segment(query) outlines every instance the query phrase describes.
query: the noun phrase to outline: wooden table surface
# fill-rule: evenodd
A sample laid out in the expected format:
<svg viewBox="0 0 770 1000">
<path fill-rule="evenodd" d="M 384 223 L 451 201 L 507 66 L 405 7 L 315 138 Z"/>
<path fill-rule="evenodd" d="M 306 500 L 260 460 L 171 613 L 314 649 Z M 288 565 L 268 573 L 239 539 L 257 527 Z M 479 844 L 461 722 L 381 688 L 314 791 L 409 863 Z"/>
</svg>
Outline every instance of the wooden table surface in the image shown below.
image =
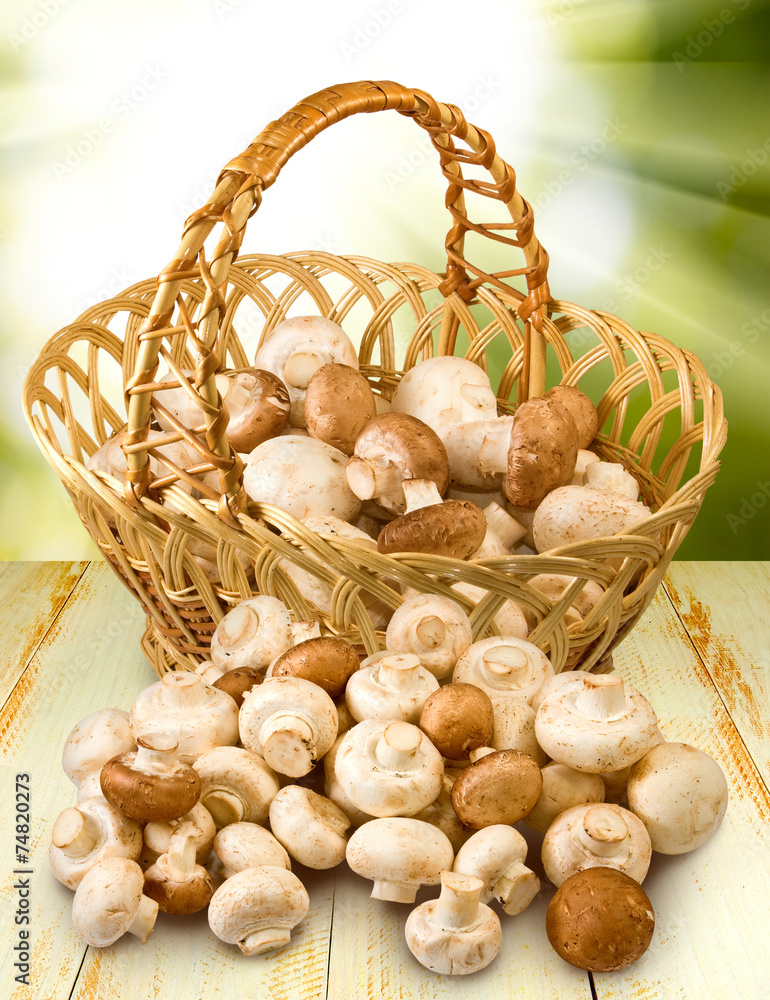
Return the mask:
<svg viewBox="0 0 770 1000">
<path fill-rule="evenodd" d="M 697 851 L 676 857 L 655 856 L 644 886 L 656 910 L 656 928 L 650 950 L 629 970 L 591 976 L 560 961 L 547 942 L 543 918 L 554 889 L 545 886 L 528 910 L 514 919 L 502 914 L 503 943 L 500 955 L 485 971 L 468 977 L 438 976 L 423 969 L 409 954 L 402 936 L 408 907 L 369 899 L 370 884 L 342 867 L 330 872 L 302 872 L 312 903 L 286 950 L 250 960 L 210 935 L 204 913 L 177 919 L 162 914 L 146 946 L 127 936 L 105 950 L 87 947 L 73 931 L 70 915 L 72 893 L 53 879 L 46 860 L 52 824 L 59 811 L 75 802 L 75 790 L 59 766 L 62 746 L 74 723 L 90 712 L 109 705 L 128 709 L 137 692 L 157 679 L 138 647 L 144 620 L 137 602 L 102 563 L 0 563 L 0 599 L 5 627 L 0 633 L 0 731 L 2 738 L 0 804 L 3 832 L 0 931 L 6 949 L 0 974 L 0 997 L 13 998 L 209 997 L 226 996 L 295 1000 L 366 998 L 500 998 L 692 1000 L 733 997 L 743 1000 L 770 1000 L 770 781 L 768 692 L 770 672 L 770 563 L 675 563 L 645 616 L 615 654 L 615 670 L 650 699 L 667 740 L 689 742 L 713 755 L 727 774 L 731 802 L 719 833 Z M 17 773 L 30 775 L 30 875 L 14 875 L 15 790 Z M 17 983 L 19 879 L 29 878 L 30 986 Z M 540 838 L 530 834 L 531 857 Z M 436 894 L 423 889 L 417 900 Z"/>
</svg>

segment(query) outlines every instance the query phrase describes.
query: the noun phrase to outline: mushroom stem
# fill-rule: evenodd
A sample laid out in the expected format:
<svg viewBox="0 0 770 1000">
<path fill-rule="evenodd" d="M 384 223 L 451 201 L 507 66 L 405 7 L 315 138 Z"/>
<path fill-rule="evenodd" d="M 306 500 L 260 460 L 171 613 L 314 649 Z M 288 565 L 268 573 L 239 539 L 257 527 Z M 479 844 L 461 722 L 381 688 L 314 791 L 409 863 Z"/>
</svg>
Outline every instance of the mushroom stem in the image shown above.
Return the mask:
<svg viewBox="0 0 770 1000">
<path fill-rule="evenodd" d="M 593 719 L 610 719 L 620 717 L 627 713 L 627 701 L 623 681 L 618 675 L 598 675 L 584 677 L 584 685 L 575 698 L 575 709 L 586 717 Z"/>
<path fill-rule="evenodd" d="M 290 942 L 290 929 L 282 926 L 272 926 L 268 927 L 262 927 L 249 932 L 237 943 L 244 956 L 251 957 L 275 950 L 286 945 Z"/>
<path fill-rule="evenodd" d="M 515 687 L 525 687 L 534 677 L 534 666 L 524 650 L 514 646 L 502 644 L 488 649 L 483 656 L 483 662 L 486 669 L 495 679 L 505 680 Z"/>
<path fill-rule="evenodd" d="M 142 895 L 138 909 L 133 919 L 126 932 L 135 936 L 142 944 L 146 944 L 153 929 L 156 921 L 159 907 L 157 902 L 146 895 Z"/>
<path fill-rule="evenodd" d="M 316 371 L 327 363 L 327 359 L 315 351 L 297 351 L 288 358 L 284 368 L 283 379 L 286 384 L 301 389 L 306 389 L 312 376 Z"/>
<path fill-rule="evenodd" d="M 493 888 L 493 895 L 501 904 L 506 913 L 510 915 L 516 915 L 527 907 L 539 890 L 540 883 L 533 871 L 522 862 L 518 861 L 512 864 L 502 876 L 498 879 Z"/>
<path fill-rule="evenodd" d="M 315 756 L 315 730 L 309 720 L 291 713 L 275 713 L 266 719 L 259 731 L 259 741 L 262 745 L 264 761 L 274 770 L 291 777 L 298 777 L 309 772 L 312 768 Z"/>
<path fill-rule="evenodd" d="M 205 690 L 206 686 L 202 678 L 194 672 L 181 672 L 179 673 L 167 673 L 162 678 L 161 702 L 166 708 L 176 711 L 183 711 L 197 708 L 205 702 L 206 698 Z"/>
<path fill-rule="evenodd" d="M 414 623 L 410 630 L 420 645 L 428 649 L 437 649 L 444 643 L 446 636 L 446 627 L 443 621 L 437 616 L 427 616 Z"/>
<path fill-rule="evenodd" d="M 398 466 L 382 457 L 376 465 L 373 459 L 365 459 L 354 455 L 350 458 L 346 468 L 346 474 L 349 486 L 355 496 L 362 500 L 369 500 L 375 497 L 389 499 L 395 502 L 401 501 L 402 493 L 403 474 Z"/>
<path fill-rule="evenodd" d="M 95 817 L 89 813 L 82 812 L 73 806 L 63 810 L 55 821 L 52 833 L 52 843 L 71 859 L 78 859 L 86 856 L 92 852 L 99 842 L 100 838 L 100 829 L 99 824 Z"/>
<path fill-rule="evenodd" d="M 506 548 L 511 550 L 527 534 L 527 529 L 501 506 L 494 501 L 484 507 L 484 514 L 489 527 Z"/>
<path fill-rule="evenodd" d="M 512 420 L 503 419 L 489 420 L 488 430 L 483 439 L 478 456 L 478 469 L 482 475 L 492 475 L 506 472 L 508 464 L 508 454 L 511 437 Z"/>
<path fill-rule="evenodd" d="M 383 686 L 394 691 L 407 691 L 419 686 L 419 676 L 420 660 L 415 654 L 396 654 L 384 657 L 377 665 L 379 679 Z"/>
<path fill-rule="evenodd" d="M 422 733 L 417 727 L 405 722 L 393 722 L 386 728 L 375 747 L 375 756 L 378 762 L 391 771 L 397 772 L 411 769 L 414 763 L 415 754 L 422 741 Z"/>
<path fill-rule="evenodd" d="M 434 923 L 445 929 L 460 929 L 470 926 L 477 919 L 481 892 L 484 887 L 484 881 L 477 877 L 445 870 L 441 874 L 442 889 L 433 914 Z"/>
<path fill-rule="evenodd" d="M 175 753 L 178 747 L 178 743 L 173 737 L 160 733 L 147 733 L 137 738 L 137 749 L 133 769 L 141 771 L 155 771 L 159 769 L 165 771 L 176 759 Z"/>
<path fill-rule="evenodd" d="M 207 794 L 201 801 L 212 817 L 218 829 L 244 820 L 245 810 L 242 800 L 234 793 L 223 788 L 218 788 Z"/>
<path fill-rule="evenodd" d="M 401 483 L 406 504 L 406 513 L 410 513 L 418 509 L 442 503 L 443 499 L 436 485 L 435 481 L 427 479 L 406 479 Z"/>
<path fill-rule="evenodd" d="M 169 866 L 186 875 L 192 875 L 196 866 L 196 854 L 197 828 L 192 822 L 186 821 L 181 823 L 171 836 L 166 854 Z"/>
<path fill-rule="evenodd" d="M 480 747 L 474 749 L 469 752 L 469 759 L 471 763 L 473 763 L 488 755 L 496 752 L 494 748 L 488 747 Z"/>
<path fill-rule="evenodd" d="M 415 902 L 418 885 L 414 883 L 402 882 L 394 880 L 384 879 L 374 879 L 371 898 L 387 901 L 402 903 L 410 903 Z"/>
<path fill-rule="evenodd" d="M 614 810 L 598 805 L 586 812 L 583 823 L 578 826 L 576 832 L 576 840 L 594 855 L 600 857 L 610 857 L 616 855 L 629 835 L 628 827 L 623 817 Z"/>
</svg>

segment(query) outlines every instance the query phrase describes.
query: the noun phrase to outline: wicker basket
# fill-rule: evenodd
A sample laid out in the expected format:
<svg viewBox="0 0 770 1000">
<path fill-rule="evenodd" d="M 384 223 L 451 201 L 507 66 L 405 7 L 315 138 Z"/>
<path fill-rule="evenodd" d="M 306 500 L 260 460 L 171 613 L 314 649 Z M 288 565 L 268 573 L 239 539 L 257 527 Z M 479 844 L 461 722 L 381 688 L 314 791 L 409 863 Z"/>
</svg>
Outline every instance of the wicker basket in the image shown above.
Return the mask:
<svg viewBox="0 0 770 1000">
<path fill-rule="evenodd" d="M 468 607 L 476 639 L 495 632 L 493 617 L 507 599 L 518 601 L 538 622 L 530 638 L 548 652 L 555 668 L 599 669 L 646 608 L 717 472 L 726 432 L 720 393 L 697 358 L 654 334 L 638 332 L 613 315 L 551 299 L 546 278 L 548 257 L 534 235 L 531 208 L 516 191 L 514 171 L 496 154 L 491 136 L 467 123 L 459 109 L 392 82 L 362 82 L 327 89 L 294 106 L 224 168 L 210 201 L 187 220 L 181 245 L 159 278 L 137 283 L 112 299 L 90 308 L 48 342 L 25 380 L 25 412 L 40 446 L 61 477 L 90 535 L 149 616 L 142 646 L 156 669 L 193 668 L 208 655 L 211 634 L 228 607 L 255 593 L 272 594 L 287 603 L 298 618 L 321 618 L 323 629 L 361 643 L 371 652 L 383 645 L 360 594 L 366 590 L 395 608 L 403 600 L 394 584 L 453 596 Z M 501 374 L 497 390 L 501 413 L 559 381 L 583 388 L 597 402 L 601 430 L 594 447 L 603 458 L 622 463 L 636 476 L 653 514 L 625 533 L 544 553 L 473 561 L 412 554 L 384 556 L 338 538 L 317 535 L 281 509 L 251 502 L 242 488 L 242 460 L 228 448 L 214 374 L 248 367 L 260 342 L 288 315 L 328 315 L 360 342 L 360 365 L 376 392 L 389 397 L 403 371 L 433 354 L 458 354 Z M 452 223 L 446 238 L 447 272 L 440 275 L 415 264 L 394 264 L 317 252 L 237 257 L 246 224 L 287 159 L 325 127 L 352 114 L 389 109 L 408 116 L 427 132 L 440 158 Z M 156 404 L 152 395 L 161 359 L 177 376 L 162 385 L 184 381 L 181 369 L 195 370 L 187 385 L 204 410 L 206 427 L 179 431 L 201 457 L 199 465 L 152 479 L 146 442 Z M 127 425 L 128 484 L 86 468 L 87 459 L 109 436 Z M 333 588 L 332 611 L 326 617 L 306 601 L 283 569 L 285 559 L 318 575 Z M 527 581 L 537 573 L 567 573 L 577 580 L 553 608 Z M 583 622 L 566 624 L 565 612 L 589 579 L 604 587 L 604 597 Z M 474 224 L 466 212 L 466 195 L 503 203 L 511 221 Z M 466 260 L 465 237 L 476 240 L 478 258 L 498 257 L 506 269 L 488 272 Z M 473 583 L 488 592 L 475 606 L 448 588 L 459 580 Z M 195 557 L 204 545 L 218 567 L 210 580 Z M 200 473 L 218 469 L 219 490 L 200 484 Z M 508 282 L 518 275 L 526 280 L 526 294 Z M 218 224 L 217 241 L 204 253 L 204 243 Z M 512 269 L 510 255 L 523 254 L 523 266 Z M 197 500 L 180 483 L 203 490 Z"/>
</svg>

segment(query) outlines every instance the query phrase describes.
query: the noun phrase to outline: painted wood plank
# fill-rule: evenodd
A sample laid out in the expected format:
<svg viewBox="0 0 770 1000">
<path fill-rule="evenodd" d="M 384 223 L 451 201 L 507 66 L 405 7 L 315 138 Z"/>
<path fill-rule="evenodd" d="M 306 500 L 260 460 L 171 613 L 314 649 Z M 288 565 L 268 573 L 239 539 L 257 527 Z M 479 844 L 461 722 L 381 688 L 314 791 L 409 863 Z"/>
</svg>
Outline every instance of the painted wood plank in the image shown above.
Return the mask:
<svg viewBox="0 0 770 1000">
<path fill-rule="evenodd" d="M 767 946 L 767 900 L 770 896 L 770 871 L 766 862 L 770 852 L 770 797 L 702 662 L 698 658 L 664 590 L 659 590 L 648 612 L 615 653 L 615 671 L 649 698 L 659 717 L 661 729 L 668 740 L 687 742 L 713 755 L 725 772 L 731 794 L 726 817 L 719 831 L 697 851 L 677 856 L 655 855 L 644 885 L 656 912 L 656 929 L 648 953 L 625 971 L 594 975 L 598 1000 L 651 1000 L 711 1000 L 715 997 L 732 996 L 764 1000 L 770 996 L 770 950 Z"/>
<path fill-rule="evenodd" d="M 30 658 L 74 589 L 88 564 L 84 562 L 8 562 L 0 564 L 0 604 L 3 627 L 0 631 L 0 706 L 4 703 L 25 669 Z"/>
<path fill-rule="evenodd" d="M 770 617 L 770 562 L 737 562 L 733 563 L 695 562 L 674 562 L 667 575 L 666 587 L 675 609 L 706 668 L 729 714 L 739 731 L 766 784 L 770 787 L 770 644 L 768 640 Z"/>
<path fill-rule="evenodd" d="M 158 679 L 138 647 L 144 623 L 143 611 L 105 564 L 93 563 L 45 637 L 0 715 L 3 754 L 0 772 L 0 797 L 4 825 L 14 793 L 14 774 L 29 771 L 32 785 L 32 869 L 33 994 L 26 986 L 15 984 L 11 955 L 7 950 L 0 966 L 0 996 L 26 1000 L 31 995 L 49 998 L 151 996 L 170 992 L 180 996 L 208 996 L 225 989 L 229 994 L 292 1000 L 326 997 L 326 972 L 334 879 L 323 873 L 308 878 L 312 909 L 295 933 L 293 945 L 274 955 L 245 960 L 237 949 L 216 940 L 208 929 L 205 913 L 178 919 L 162 915 L 146 946 L 124 938 L 108 949 L 87 948 L 72 928 L 70 914 L 72 894 L 52 877 L 46 861 L 52 823 L 61 810 L 75 801 L 75 790 L 60 769 L 61 749 L 69 731 L 81 717 L 103 706 L 129 707 L 139 690 Z M 13 879 L 6 864 L 1 892 L 0 934 L 6 943 L 13 940 L 13 918 L 16 902 Z"/>
</svg>

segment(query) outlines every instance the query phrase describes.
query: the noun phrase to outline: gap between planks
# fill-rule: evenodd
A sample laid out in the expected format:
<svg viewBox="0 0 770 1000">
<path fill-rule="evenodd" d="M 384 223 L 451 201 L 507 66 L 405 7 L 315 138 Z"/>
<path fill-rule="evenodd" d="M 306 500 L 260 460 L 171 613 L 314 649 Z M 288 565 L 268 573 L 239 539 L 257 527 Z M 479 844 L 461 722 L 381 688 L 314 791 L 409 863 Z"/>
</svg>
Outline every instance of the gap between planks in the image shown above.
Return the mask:
<svg viewBox="0 0 770 1000">
<path fill-rule="evenodd" d="M 695 656 L 702 666 L 717 697 L 722 705 L 739 740 L 754 769 L 757 779 L 765 790 L 770 796 L 770 789 L 755 758 L 746 742 L 742 732 L 732 713 L 730 708 L 706 661 L 700 652 L 697 645 L 670 589 L 673 585 L 665 574 L 661 589 L 664 593 L 686 637 Z"/>
</svg>

